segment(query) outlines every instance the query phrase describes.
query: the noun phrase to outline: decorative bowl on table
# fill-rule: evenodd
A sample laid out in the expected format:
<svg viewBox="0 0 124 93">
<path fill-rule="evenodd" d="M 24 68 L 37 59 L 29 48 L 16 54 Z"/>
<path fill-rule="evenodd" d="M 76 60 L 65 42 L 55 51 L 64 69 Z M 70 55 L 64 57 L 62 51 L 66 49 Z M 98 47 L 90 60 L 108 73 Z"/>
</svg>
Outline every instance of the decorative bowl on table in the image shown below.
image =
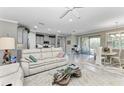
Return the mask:
<svg viewBox="0 0 124 93">
<path fill-rule="evenodd" d="M 52 84 L 66 85 L 68 85 L 70 80 L 71 80 L 72 75 L 74 77 L 80 77 L 81 75 L 81 71 L 79 67 L 74 64 L 69 65 L 66 69 L 64 69 L 58 70 L 57 73 L 54 74 L 54 79 Z"/>
<path fill-rule="evenodd" d="M 105 46 L 102 50 L 104 51 L 102 52 L 109 53 L 110 53 L 110 48 L 106 47 Z"/>
</svg>

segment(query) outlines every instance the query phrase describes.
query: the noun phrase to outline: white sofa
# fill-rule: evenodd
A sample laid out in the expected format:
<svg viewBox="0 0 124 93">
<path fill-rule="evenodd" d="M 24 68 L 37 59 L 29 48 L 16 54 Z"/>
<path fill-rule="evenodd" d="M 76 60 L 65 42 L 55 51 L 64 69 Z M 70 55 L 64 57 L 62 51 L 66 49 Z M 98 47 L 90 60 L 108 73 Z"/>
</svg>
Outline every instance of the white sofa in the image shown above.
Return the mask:
<svg viewBox="0 0 124 93">
<path fill-rule="evenodd" d="M 24 76 L 28 76 L 34 74 L 48 70 L 62 66 L 67 65 L 68 63 L 65 57 L 65 56 L 60 58 L 56 56 L 60 53 L 63 52 L 62 48 L 43 48 L 41 49 L 28 49 L 22 50 L 22 52 L 21 65 L 24 72 Z M 38 61 L 36 62 L 30 62 L 25 59 L 27 56 L 28 58 L 30 54 L 31 55 L 35 57 Z"/>
<path fill-rule="evenodd" d="M 11 84 L 9 85 L 16 86 L 22 86 L 23 85 L 23 81 L 24 75 L 21 67 L 20 67 L 19 63 L 14 63 L 12 64 L 4 65 L 0 66 L 0 86 L 5 86 Z"/>
</svg>

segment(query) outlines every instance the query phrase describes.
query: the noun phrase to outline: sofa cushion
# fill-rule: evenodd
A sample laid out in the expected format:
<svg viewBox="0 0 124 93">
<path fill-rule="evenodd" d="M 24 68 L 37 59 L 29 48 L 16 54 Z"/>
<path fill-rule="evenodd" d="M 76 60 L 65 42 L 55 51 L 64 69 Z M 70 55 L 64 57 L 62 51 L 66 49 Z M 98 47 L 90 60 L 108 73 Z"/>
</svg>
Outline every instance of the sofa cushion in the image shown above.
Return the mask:
<svg viewBox="0 0 124 93">
<path fill-rule="evenodd" d="M 30 64 L 30 68 L 35 68 L 36 67 L 48 65 L 56 63 L 58 63 L 66 61 L 67 60 L 63 57 L 64 58 L 53 58 L 42 60 L 38 60 L 38 62 L 34 63 L 28 63 Z"/>
<path fill-rule="evenodd" d="M 41 64 L 30 65 L 29 69 L 30 68 L 31 69 L 43 66 L 47 66 L 53 64 L 61 63 L 62 62 L 66 62 L 63 60 L 64 61 L 61 60 L 60 62 L 56 61 L 45 62 Z"/>
<path fill-rule="evenodd" d="M 66 61 L 66 58 L 64 57 L 60 58 L 56 58 L 56 60 L 59 62 Z"/>
<path fill-rule="evenodd" d="M 52 49 L 51 47 L 52 51 L 63 51 L 63 49 L 61 47 L 57 48 L 52 47 Z"/>
<path fill-rule="evenodd" d="M 52 56 L 52 52 L 45 52 L 43 53 L 42 54 L 42 59 L 46 59 L 54 57 Z"/>
<path fill-rule="evenodd" d="M 52 48 L 52 51 L 53 57 L 56 57 L 60 54 L 58 53 L 63 53 L 63 52 L 62 48 Z"/>
<path fill-rule="evenodd" d="M 59 67 L 67 65 L 67 62 L 63 62 L 59 63 L 57 62 L 58 63 L 53 63 L 48 65 L 42 66 L 37 67 L 30 69 L 30 74 L 35 74 L 36 73 L 45 71 L 53 69 Z"/>
<path fill-rule="evenodd" d="M 41 52 L 41 49 L 23 49 L 22 52 L 22 54 L 34 53 L 38 53 Z"/>
<path fill-rule="evenodd" d="M 32 62 L 28 64 L 31 65 L 29 66 L 42 64 L 53 62 L 54 62 L 58 59 L 55 58 L 47 58 L 49 59 L 38 60 L 37 62 L 33 63 Z"/>
<path fill-rule="evenodd" d="M 27 58 L 31 55 L 35 57 L 37 59 L 42 59 L 41 50 L 39 49 L 26 49 L 22 50 L 22 59 Z"/>
<path fill-rule="evenodd" d="M 63 58 L 65 54 L 63 53 L 65 52 L 59 52 L 57 56 L 59 58 Z"/>
<path fill-rule="evenodd" d="M 52 53 L 53 57 L 57 57 L 57 56 L 59 53 L 59 51 L 55 51 L 53 52 Z"/>
<path fill-rule="evenodd" d="M 41 51 L 44 52 L 51 52 L 52 51 L 51 48 L 42 48 Z"/>
<path fill-rule="evenodd" d="M 51 48 L 43 48 L 42 50 L 41 48 L 42 58 L 43 59 L 52 58 L 52 53 Z"/>
</svg>

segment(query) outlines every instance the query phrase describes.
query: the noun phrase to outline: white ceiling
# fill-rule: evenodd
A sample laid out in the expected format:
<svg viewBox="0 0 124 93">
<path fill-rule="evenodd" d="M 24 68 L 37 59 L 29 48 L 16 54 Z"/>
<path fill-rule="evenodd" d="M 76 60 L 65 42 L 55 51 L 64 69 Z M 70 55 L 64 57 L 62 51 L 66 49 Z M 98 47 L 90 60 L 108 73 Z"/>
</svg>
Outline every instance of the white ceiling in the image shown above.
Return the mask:
<svg viewBox="0 0 124 93">
<path fill-rule="evenodd" d="M 0 11 L 0 18 L 1 18 L 18 21 L 19 23 L 27 25 L 31 29 L 35 28 L 34 27 L 34 26 L 38 26 L 38 29 L 34 31 L 46 33 L 57 33 L 58 29 L 59 30 L 64 34 L 72 34 L 74 30 L 76 31 L 75 34 L 86 33 L 88 32 L 99 31 L 109 28 L 115 27 L 115 22 L 118 22 L 119 27 L 120 26 L 124 26 L 124 8 L 106 7 L 107 8 L 101 7 L 91 7 L 77 8 L 76 11 L 79 12 L 80 18 L 81 19 L 78 19 L 70 13 L 68 14 L 62 19 L 59 18 L 63 13 L 66 9 L 63 7 L 40 7 L 35 8 L 25 7 L 26 8 L 20 7 L 3 8 L 1 6 Z M 45 24 L 43 27 L 43 25 L 39 25 L 39 22 L 41 22 Z M 69 19 L 71 19 L 74 21 L 70 22 L 69 23 Z"/>
</svg>

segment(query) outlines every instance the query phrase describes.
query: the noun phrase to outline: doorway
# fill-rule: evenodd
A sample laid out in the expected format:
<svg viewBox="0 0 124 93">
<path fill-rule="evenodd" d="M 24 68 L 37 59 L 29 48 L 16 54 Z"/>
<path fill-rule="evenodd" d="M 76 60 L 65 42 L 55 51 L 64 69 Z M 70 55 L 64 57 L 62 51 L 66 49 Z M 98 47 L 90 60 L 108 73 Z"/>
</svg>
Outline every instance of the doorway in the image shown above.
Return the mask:
<svg viewBox="0 0 124 93">
<path fill-rule="evenodd" d="M 99 47 L 100 47 L 100 36 L 92 36 L 94 37 L 89 37 L 90 41 L 89 39 L 89 44 L 90 52 L 89 50 L 90 54 L 90 55 L 94 55 L 95 53 L 95 49 Z"/>
<path fill-rule="evenodd" d="M 100 36 L 89 36 L 85 37 L 82 37 L 81 44 L 82 55 L 83 54 L 90 55 L 94 55 L 95 53 L 95 49 L 99 47 L 100 47 Z"/>
</svg>

